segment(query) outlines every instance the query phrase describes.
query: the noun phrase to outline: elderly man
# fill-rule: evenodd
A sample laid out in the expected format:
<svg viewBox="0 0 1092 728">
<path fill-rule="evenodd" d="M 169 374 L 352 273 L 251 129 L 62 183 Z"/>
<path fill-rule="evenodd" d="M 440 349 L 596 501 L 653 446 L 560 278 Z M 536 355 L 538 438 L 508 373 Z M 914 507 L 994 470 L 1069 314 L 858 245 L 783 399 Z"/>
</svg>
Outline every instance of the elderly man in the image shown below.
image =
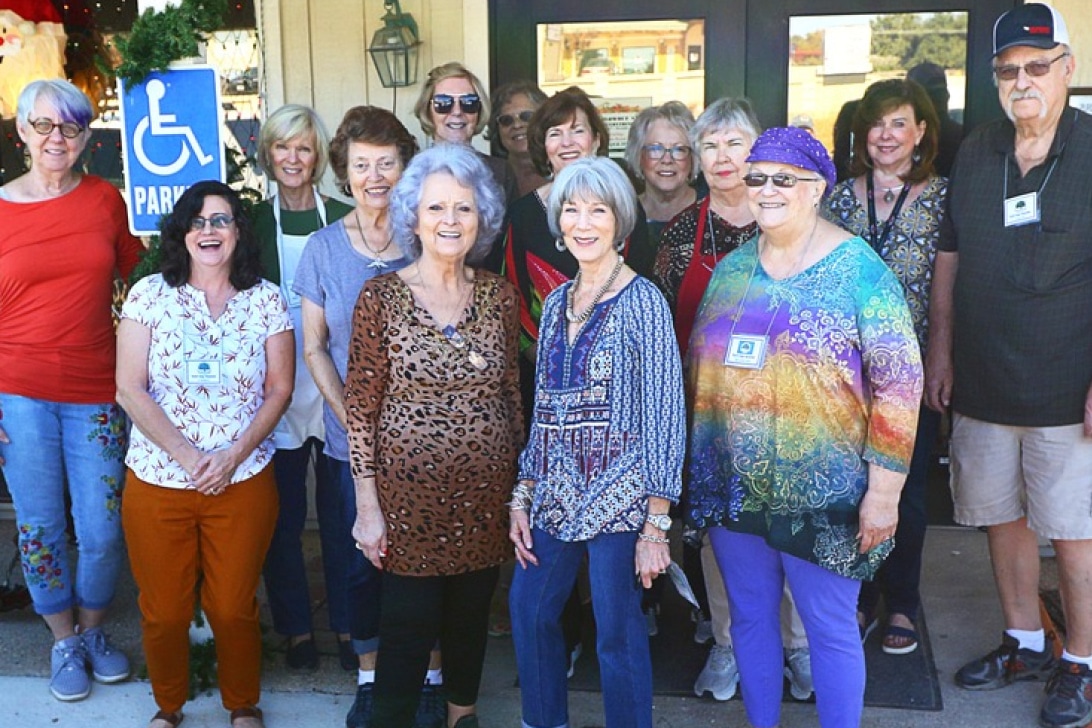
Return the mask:
<svg viewBox="0 0 1092 728">
<path fill-rule="evenodd" d="M 982 125 L 963 143 L 952 171 L 949 201 L 933 282 L 927 389 L 928 404 L 937 409 L 953 406 L 952 487 L 958 522 L 986 528 L 1006 628 L 1000 648 L 958 670 L 956 684 L 971 690 L 995 689 L 1016 681 L 1051 676 L 1039 723 L 1048 728 L 1086 726 L 1092 719 L 1092 529 L 1092 183 L 1092 117 L 1067 106 L 1067 89 L 1076 68 L 1065 23 L 1059 12 L 1041 4 L 1026 4 L 1003 14 L 995 25 L 993 72 L 1006 119 Z M 1039 560 L 1036 534 L 1051 540 L 1057 553 L 1067 637 L 1060 662 L 1053 657 L 1052 636 L 1045 636 L 1038 609 Z"/>
</svg>

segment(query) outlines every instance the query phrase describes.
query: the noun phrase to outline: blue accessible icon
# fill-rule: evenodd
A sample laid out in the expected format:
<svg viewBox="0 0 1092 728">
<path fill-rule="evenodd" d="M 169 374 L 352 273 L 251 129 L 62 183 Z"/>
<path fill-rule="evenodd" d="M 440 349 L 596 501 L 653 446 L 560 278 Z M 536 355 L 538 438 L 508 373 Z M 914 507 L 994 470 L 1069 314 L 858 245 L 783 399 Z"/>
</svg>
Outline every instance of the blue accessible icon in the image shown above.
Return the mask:
<svg viewBox="0 0 1092 728">
<path fill-rule="evenodd" d="M 197 181 L 225 178 L 225 163 L 221 139 L 220 84 L 216 69 L 202 65 L 180 67 L 151 74 L 141 83 L 127 88 L 119 81 L 123 130 L 122 143 L 130 226 L 133 233 L 140 235 L 157 234 L 159 218 L 171 211 L 175 202 L 188 187 Z"/>
</svg>

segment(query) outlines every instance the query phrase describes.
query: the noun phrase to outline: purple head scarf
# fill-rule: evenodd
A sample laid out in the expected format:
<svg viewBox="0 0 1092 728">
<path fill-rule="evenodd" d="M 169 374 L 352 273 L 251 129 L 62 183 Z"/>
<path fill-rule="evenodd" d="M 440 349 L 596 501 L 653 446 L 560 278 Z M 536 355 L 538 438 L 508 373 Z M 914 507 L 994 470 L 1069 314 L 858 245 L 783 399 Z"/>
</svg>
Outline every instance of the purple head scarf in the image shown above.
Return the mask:
<svg viewBox="0 0 1092 728">
<path fill-rule="evenodd" d="M 773 127 L 763 132 L 753 145 L 747 162 L 770 162 L 788 164 L 817 173 L 827 181 L 824 197 L 831 192 L 836 182 L 836 171 L 828 152 L 824 145 L 804 129 L 793 127 Z"/>
</svg>

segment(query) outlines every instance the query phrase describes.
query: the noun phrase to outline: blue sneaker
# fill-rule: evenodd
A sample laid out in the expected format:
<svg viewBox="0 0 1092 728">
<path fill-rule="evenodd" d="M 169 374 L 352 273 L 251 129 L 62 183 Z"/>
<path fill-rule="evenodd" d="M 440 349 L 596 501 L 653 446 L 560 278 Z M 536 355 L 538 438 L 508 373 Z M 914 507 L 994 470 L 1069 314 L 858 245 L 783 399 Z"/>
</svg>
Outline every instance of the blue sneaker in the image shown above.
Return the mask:
<svg viewBox="0 0 1092 728">
<path fill-rule="evenodd" d="M 442 690 L 442 686 L 426 684 L 422 688 L 419 704 L 414 723 L 415 728 L 442 728 L 446 725 L 447 715 L 447 705 Z"/>
<path fill-rule="evenodd" d="M 374 683 L 365 683 L 358 685 L 355 699 L 346 718 L 346 728 L 368 728 L 372 715 Z"/>
<path fill-rule="evenodd" d="M 125 654 L 112 647 L 100 626 L 83 631 L 80 635 L 84 644 L 86 656 L 95 680 L 102 683 L 114 683 L 127 679 L 130 674 L 129 661 Z"/>
<path fill-rule="evenodd" d="M 59 700 L 67 702 L 81 700 L 89 695 L 91 687 L 87 666 L 87 656 L 83 640 L 78 634 L 56 642 L 51 651 L 51 672 L 50 691 Z"/>
</svg>

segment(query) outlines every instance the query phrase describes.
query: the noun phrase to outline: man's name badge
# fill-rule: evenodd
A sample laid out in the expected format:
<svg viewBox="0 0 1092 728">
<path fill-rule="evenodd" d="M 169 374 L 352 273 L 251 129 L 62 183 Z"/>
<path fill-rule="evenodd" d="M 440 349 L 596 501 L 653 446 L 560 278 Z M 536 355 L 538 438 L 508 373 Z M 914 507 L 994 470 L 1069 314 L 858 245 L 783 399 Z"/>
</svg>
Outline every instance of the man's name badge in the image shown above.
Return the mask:
<svg viewBox="0 0 1092 728">
<path fill-rule="evenodd" d="M 758 369 L 762 367 L 765 358 L 768 342 L 768 337 L 763 335 L 732 334 L 724 360 L 725 365 L 739 368 Z"/>
<path fill-rule="evenodd" d="M 221 380 L 220 362 L 213 360 L 188 360 L 186 363 L 187 383 L 193 385 L 219 385 Z"/>
<path fill-rule="evenodd" d="M 1030 192 L 1025 194 L 1009 198 L 1004 201 L 1004 227 L 1015 227 L 1040 222 L 1039 200 L 1037 192 Z"/>
</svg>

